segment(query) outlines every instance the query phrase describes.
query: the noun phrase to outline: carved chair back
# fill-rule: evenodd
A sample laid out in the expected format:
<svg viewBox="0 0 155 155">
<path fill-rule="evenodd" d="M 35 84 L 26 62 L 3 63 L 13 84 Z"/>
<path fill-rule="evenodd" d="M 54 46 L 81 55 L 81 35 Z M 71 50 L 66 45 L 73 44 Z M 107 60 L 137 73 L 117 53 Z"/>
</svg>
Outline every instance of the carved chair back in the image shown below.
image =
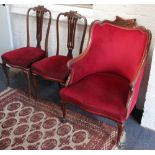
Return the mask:
<svg viewBox="0 0 155 155">
<path fill-rule="evenodd" d="M 45 42 L 45 48 L 46 56 L 48 56 L 48 38 L 50 29 L 51 21 L 51 12 L 47 9 L 43 7 L 45 6 L 40 6 L 40 5 L 38 6 L 33 8 L 29 8 L 28 12 L 27 13 L 27 18 L 26 23 L 27 21 L 27 47 L 31 46 L 30 45 L 30 38 L 29 25 L 29 21 L 30 11 L 35 11 L 36 13 L 36 37 L 37 43 L 36 47 L 39 48 L 41 48 L 42 35 L 43 23 L 44 14 L 47 13 L 48 13 L 49 18 L 48 19 L 48 24 L 46 33 Z"/>
<path fill-rule="evenodd" d="M 82 36 L 79 52 L 79 54 L 82 52 L 84 40 L 87 26 L 87 19 L 83 16 L 77 13 L 77 11 L 69 11 L 71 12 L 60 13 L 57 17 L 56 27 L 57 31 L 57 50 L 56 55 L 59 55 L 59 22 L 60 16 L 62 16 L 67 17 L 68 23 L 68 33 L 67 44 L 68 52 L 67 56 L 69 57 L 73 57 L 72 52 L 74 48 L 75 37 L 76 29 L 77 22 L 79 19 L 83 19 L 84 23 L 83 33 Z"/>
</svg>

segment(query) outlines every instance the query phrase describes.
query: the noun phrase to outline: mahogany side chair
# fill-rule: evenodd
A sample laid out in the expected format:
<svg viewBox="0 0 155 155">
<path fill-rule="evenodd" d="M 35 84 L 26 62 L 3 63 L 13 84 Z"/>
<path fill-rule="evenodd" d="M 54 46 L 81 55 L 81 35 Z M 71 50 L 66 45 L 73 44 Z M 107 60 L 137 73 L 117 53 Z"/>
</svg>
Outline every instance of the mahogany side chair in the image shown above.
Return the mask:
<svg viewBox="0 0 155 155">
<path fill-rule="evenodd" d="M 68 12 L 58 14 L 56 23 L 57 39 L 57 49 L 56 54 L 55 56 L 51 56 L 42 60 L 38 61 L 31 66 L 32 77 L 33 81 L 35 96 L 37 100 L 38 96 L 38 85 L 36 77 L 39 76 L 40 76 L 49 81 L 54 81 L 58 82 L 59 86 L 62 86 L 59 84 L 64 84 L 66 81 L 67 77 L 69 73 L 67 67 L 67 62 L 73 57 L 72 52 L 74 48 L 75 37 L 76 31 L 77 20 L 82 20 L 84 24 L 83 25 L 83 31 L 80 43 L 80 47 L 79 52 L 80 54 L 82 52 L 85 35 L 87 26 L 87 19 L 83 16 L 79 14 L 75 11 L 70 11 Z M 67 55 L 65 56 L 59 54 L 59 29 L 60 25 L 59 24 L 61 15 L 63 17 L 67 17 L 68 30 L 67 43 L 66 43 L 68 50 Z"/>
<path fill-rule="evenodd" d="M 22 47 L 5 53 L 1 56 L 2 58 L 2 64 L 3 68 L 7 81 L 8 85 L 10 85 L 10 81 L 8 72 L 6 67 L 6 63 L 7 64 L 11 67 L 23 70 L 23 71 L 26 75 L 28 82 L 28 89 L 29 95 L 31 94 L 30 75 L 30 68 L 32 64 L 33 63 L 46 57 L 47 57 L 48 53 L 48 38 L 50 29 L 51 21 L 51 12 L 43 6 L 36 6 L 38 7 L 30 8 L 29 7 L 26 18 L 27 34 L 27 45 L 26 47 Z M 37 43 L 36 47 L 34 47 L 30 46 L 30 39 L 29 24 L 29 20 L 30 12 L 32 12 L 32 11 L 36 12 L 36 37 Z M 41 47 L 42 35 L 43 22 L 44 14 L 45 14 L 48 13 L 48 23 L 46 35 L 45 40 L 45 47 L 44 51 Z"/>
<path fill-rule="evenodd" d="M 141 26 L 137 26 L 135 19 L 126 20 L 116 16 L 116 21 L 94 21 L 91 26 L 90 33 L 90 37 L 89 41 L 88 46 L 84 52 L 80 56 L 73 59 L 68 62 L 70 73 L 66 86 L 60 90 L 61 103 L 61 107 L 63 112 L 63 121 L 66 115 L 65 105 L 69 103 L 73 103 L 77 105 L 82 109 L 93 114 L 108 118 L 116 122 L 117 126 L 117 138 L 116 145 L 119 145 L 123 130 L 125 121 L 127 120 L 135 105 L 137 100 L 140 84 L 143 76 L 144 68 L 148 53 L 151 39 L 151 32 L 145 28 Z"/>
</svg>

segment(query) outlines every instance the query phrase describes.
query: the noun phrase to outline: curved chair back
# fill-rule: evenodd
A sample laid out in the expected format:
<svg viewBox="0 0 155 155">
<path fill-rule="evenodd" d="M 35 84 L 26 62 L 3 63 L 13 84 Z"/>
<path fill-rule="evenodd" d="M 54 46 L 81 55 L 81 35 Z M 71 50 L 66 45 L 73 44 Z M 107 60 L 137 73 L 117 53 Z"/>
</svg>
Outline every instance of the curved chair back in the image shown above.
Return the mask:
<svg viewBox="0 0 155 155">
<path fill-rule="evenodd" d="M 68 33 L 67 44 L 68 52 L 67 56 L 70 57 L 74 56 L 72 54 L 73 48 L 74 50 L 75 35 L 77 22 L 79 19 L 83 19 L 84 21 L 84 25 L 82 37 L 80 47 L 79 53 L 81 53 L 82 52 L 84 40 L 87 26 L 87 19 L 83 16 L 77 13 L 77 11 L 69 11 L 71 12 L 60 13 L 57 17 L 56 27 L 57 31 L 57 50 L 56 55 L 59 55 L 59 22 L 60 16 L 62 16 L 67 17 L 68 21 Z"/>
<path fill-rule="evenodd" d="M 87 62 L 86 66 L 84 68 L 89 70 L 84 73 L 91 74 L 92 74 L 96 72 L 109 72 L 117 74 L 121 76 L 123 76 L 130 81 L 134 79 L 137 72 L 142 65 L 145 61 L 148 54 L 151 37 L 151 35 L 150 31 L 141 26 L 137 26 L 136 21 L 135 19 L 131 20 L 125 20 L 119 17 L 118 16 L 114 22 L 106 20 L 102 22 L 100 21 L 94 21 L 91 26 L 90 33 L 90 37 L 88 46 L 86 50 L 85 59 Z"/>
<path fill-rule="evenodd" d="M 46 35 L 45 40 L 45 48 L 46 56 L 48 56 L 48 38 L 50 29 L 51 21 L 51 12 L 47 9 L 43 7 L 45 6 L 40 6 L 40 5 L 38 6 L 33 8 L 29 8 L 28 12 L 27 13 L 27 47 L 31 46 L 30 45 L 30 38 L 29 25 L 29 21 L 30 11 L 35 11 L 36 13 L 36 37 L 37 43 L 36 47 L 39 48 L 41 48 L 42 35 L 43 23 L 44 14 L 47 13 L 49 14 L 48 23 Z"/>
</svg>

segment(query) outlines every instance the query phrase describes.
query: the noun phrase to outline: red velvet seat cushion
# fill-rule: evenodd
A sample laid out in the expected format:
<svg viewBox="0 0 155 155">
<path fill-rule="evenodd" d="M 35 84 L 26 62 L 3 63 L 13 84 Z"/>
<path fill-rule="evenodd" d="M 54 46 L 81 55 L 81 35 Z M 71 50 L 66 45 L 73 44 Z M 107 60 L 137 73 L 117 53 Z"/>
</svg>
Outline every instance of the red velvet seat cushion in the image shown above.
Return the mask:
<svg viewBox="0 0 155 155">
<path fill-rule="evenodd" d="M 46 58 L 33 64 L 31 70 L 32 72 L 45 78 L 50 80 L 54 80 L 60 82 L 65 82 L 67 76 L 69 72 L 67 66 L 67 62 L 71 59 L 65 56 L 60 56 L 60 55 L 58 56 L 54 56 Z"/>
<path fill-rule="evenodd" d="M 30 68 L 31 64 L 45 57 L 45 51 L 42 50 L 38 48 L 32 47 L 25 47 L 17 49 L 4 53 L 2 56 L 2 59 L 7 63 L 11 65 L 12 65 L 24 68 Z"/>
<path fill-rule="evenodd" d="M 60 93 L 61 97 L 64 101 L 71 102 L 78 104 L 79 106 L 87 111 L 91 112 L 98 115 L 105 116 L 119 122 L 123 122 L 126 118 L 126 103 L 129 91 L 129 81 L 119 76 L 114 74 L 104 73 L 96 73 L 86 77 L 74 84 L 69 86 L 62 89 L 61 89 Z"/>
</svg>

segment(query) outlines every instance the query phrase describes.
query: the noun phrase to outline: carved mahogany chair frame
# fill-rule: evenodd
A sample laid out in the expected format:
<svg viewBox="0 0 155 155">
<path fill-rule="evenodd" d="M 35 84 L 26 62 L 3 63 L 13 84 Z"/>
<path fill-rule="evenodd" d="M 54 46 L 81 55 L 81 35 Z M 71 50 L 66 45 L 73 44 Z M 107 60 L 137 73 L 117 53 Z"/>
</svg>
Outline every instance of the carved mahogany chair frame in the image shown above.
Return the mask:
<svg viewBox="0 0 155 155">
<path fill-rule="evenodd" d="M 51 12 L 47 9 L 43 7 L 45 6 L 40 6 L 40 5 L 38 6 L 33 8 L 29 8 L 27 12 L 26 20 L 27 32 L 27 47 L 30 47 L 30 40 L 29 23 L 29 19 L 30 13 L 31 11 L 35 11 L 36 13 L 36 37 L 37 43 L 36 47 L 41 49 L 42 34 L 43 22 L 44 14 L 47 12 L 49 14 L 47 30 L 45 40 L 45 50 L 46 54 L 44 55 L 48 56 L 48 38 L 50 29 L 51 21 Z M 16 66 L 16 65 L 9 64 L 3 60 L 2 61 L 2 65 L 7 81 L 8 86 L 10 86 L 10 82 L 8 72 L 6 67 L 6 63 L 7 64 L 13 68 L 22 69 L 23 71 L 26 75 L 28 82 L 28 89 L 29 95 L 31 94 L 31 90 L 30 77 L 30 68 L 26 69 L 20 66 Z"/>
<path fill-rule="evenodd" d="M 113 24 L 119 26 L 123 27 L 132 28 L 138 29 L 148 33 L 148 43 L 146 48 L 144 52 L 143 58 L 140 63 L 139 68 L 133 80 L 130 84 L 130 93 L 128 96 L 126 106 L 126 115 L 127 117 L 130 112 L 130 107 L 132 102 L 133 96 L 134 98 L 135 85 L 141 73 L 144 68 L 145 63 L 148 55 L 149 47 L 150 49 L 150 44 L 152 36 L 151 31 L 142 26 L 138 26 L 136 22 L 136 19 L 124 19 L 120 17 L 116 16 L 116 19 L 113 21 L 106 20 L 102 21 L 96 20 L 91 24 L 89 32 L 89 37 L 88 48 L 91 43 L 91 29 L 93 24 L 97 22 L 98 22 L 102 25 L 104 22 Z M 119 146 L 121 137 L 123 133 L 124 129 L 124 123 L 117 122 L 109 117 L 101 115 L 99 116 L 105 117 L 115 122 L 116 122 L 117 126 L 117 130 L 118 132 L 116 145 Z M 79 56 L 69 61 L 67 65 L 68 67 L 68 69 L 70 69 L 72 64 L 76 63 L 82 59 L 86 56 L 88 52 L 87 47 L 86 50 Z M 61 107 L 63 114 L 62 122 L 66 122 L 65 118 L 66 116 L 66 106 L 64 105 L 69 104 L 67 103 L 71 101 L 67 101 L 61 100 Z M 74 75 L 70 73 L 69 77 L 68 75 L 68 81 L 67 79 L 66 86 L 67 86 L 71 83 Z M 85 108 L 84 110 L 86 110 Z M 93 113 L 92 111 L 91 113 Z"/>
<path fill-rule="evenodd" d="M 87 21 L 86 17 L 83 16 L 77 13 L 77 11 L 70 11 L 68 12 L 58 14 L 56 22 L 56 29 L 57 35 L 56 33 L 57 39 L 57 45 L 56 54 L 58 57 L 59 53 L 59 29 L 60 25 L 59 24 L 61 15 L 62 16 L 67 17 L 68 29 L 68 31 L 67 46 L 68 50 L 67 57 L 71 57 L 71 58 L 73 57 L 72 52 L 74 48 L 75 38 L 76 29 L 77 21 L 81 19 L 82 20 L 83 18 L 84 24 L 83 32 L 82 36 L 79 52 L 80 55 L 83 49 L 83 45 L 86 32 L 87 26 Z M 32 72 L 32 77 L 35 93 L 36 100 L 38 97 L 38 85 L 36 77 L 38 76 L 37 74 Z M 49 77 L 42 77 L 45 79 L 49 81 L 54 81 L 58 82 L 60 89 L 65 83 L 60 82 L 58 79 L 56 79 Z"/>
</svg>

